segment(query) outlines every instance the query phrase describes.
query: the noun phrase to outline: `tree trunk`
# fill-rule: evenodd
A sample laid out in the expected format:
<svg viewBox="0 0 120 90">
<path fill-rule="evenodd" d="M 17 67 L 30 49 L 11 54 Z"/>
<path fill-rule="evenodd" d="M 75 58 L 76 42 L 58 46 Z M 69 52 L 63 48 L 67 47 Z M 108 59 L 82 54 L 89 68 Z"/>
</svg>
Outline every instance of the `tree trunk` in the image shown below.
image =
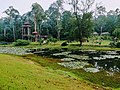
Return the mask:
<svg viewBox="0 0 120 90">
<path fill-rule="evenodd" d="M 4 27 L 4 38 L 6 35 L 6 29 Z"/>
<path fill-rule="evenodd" d="M 59 29 L 57 33 L 58 33 L 57 39 L 58 38 L 59 41 L 60 39 L 60 30 Z"/>
<path fill-rule="evenodd" d="M 13 26 L 13 32 L 14 42 L 16 39 L 15 33 L 14 24 Z"/>
<path fill-rule="evenodd" d="M 80 48 L 82 45 L 82 40 L 79 40 L 80 44 Z"/>
<path fill-rule="evenodd" d="M 35 34 L 35 42 L 39 41 L 38 40 L 37 35 L 38 37 L 37 32 L 37 26 L 36 15 L 34 18 L 34 26 L 35 24 L 34 28 L 36 33 Z"/>
<path fill-rule="evenodd" d="M 82 46 L 82 31 L 79 19 L 76 11 L 75 15 L 76 15 L 77 24 L 79 33 L 79 37 L 80 47 Z"/>
</svg>

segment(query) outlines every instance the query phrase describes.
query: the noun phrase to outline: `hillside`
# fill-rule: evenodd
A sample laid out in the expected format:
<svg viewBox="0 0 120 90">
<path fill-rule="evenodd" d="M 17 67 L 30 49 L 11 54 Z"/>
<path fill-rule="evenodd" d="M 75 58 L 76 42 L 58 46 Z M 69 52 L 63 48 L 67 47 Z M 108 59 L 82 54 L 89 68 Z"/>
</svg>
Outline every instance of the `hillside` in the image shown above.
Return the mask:
<svg viewBox="0 0 120 90">
<path fill-rule="evenodd" d="M 93 90 L 97 88 L 96 86 L 89 84 L 84 81 L 81 81 L 69 76 L 64 74 L 64 72 L 60 71 L 55 71 L 51 69 L 46 68 L 34 62 L 27 59 L 23 59 L 22 57 L 12 55 L 8 55 L 0 54 L 0 89 L 11 90 L 44 90 Z M 102 88 L 98 88 L 97 90 L 103 90 Z"/>
</svg>

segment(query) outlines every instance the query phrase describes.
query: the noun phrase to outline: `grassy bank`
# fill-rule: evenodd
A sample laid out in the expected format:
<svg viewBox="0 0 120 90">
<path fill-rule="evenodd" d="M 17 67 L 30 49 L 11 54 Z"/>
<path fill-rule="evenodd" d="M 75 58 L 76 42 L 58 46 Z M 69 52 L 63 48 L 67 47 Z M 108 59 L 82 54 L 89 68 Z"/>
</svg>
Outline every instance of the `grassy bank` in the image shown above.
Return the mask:
<svg viewBox="0 0 120 90">
<path fill-rule="evenodd" d="M 120 81 L 120 73 L 117 73 L 113 75 L 115 76 L 111 76 L 107 75 L 107 73 L 105 71 L 97 73 L 93 73 L 85 72 L 85 71 L 81 69 L 77 70 L 73 70 L 66 68 L 63 67 L 58 65 L 58 64 L 56 63 L 61 61 L 52 59 L 44 58 L 38 56 L 34 56 L 34 57 L 30 55 L 31 56 L 24 56 L 24 58 L 30 59 L 38 63 L 44 67 L 50 68 L 54 70 L 61 70 L 66 72 L 70 72 L 71 74 L 69 75 L 70 77 L 73 76 L 71 77 L 75 76 L 79 79 L 82 80 L 86 80 L 98 85 L 108 87 L 110 87 L 114 89 L 119 90 L 120 88 L 120 83 L 119 85 Z"/>
<path fill-rule="evenodd" d="M 32 56 L 24 56 L 24 58 L 22 57 L 12 55 L 8 55 L 0 54 L 0 90 L 93 90 L 97 88 L 99 89 L 97 90 L 105 90 L 102 88 L 97 86 L 86 82 L 82 80 L 78 80 L 77 77 L 71 74 L 66 72 L 59 69 L 57 69 L 61 66 L 57 66 L 55 63 L 50 66 L 50 64 L 48 63 L 52 62 L 49 58 L 49 60 L 45 58 L 40 58 Z M 40 61 L 39 64 L 35 62 L 34 62 L 30 60 L 34 60 L 34 61 L 38 60 Z"/>
<path fill-rule="evenodd" d="M 109 45 L 111 41 L 107 40 L 103 40 L 100 46 L 98 43 L 93 43 L 91 39 L 89 42 L 83 42 L 83 43 L 82 47 L 79 46 L 79 42 L 74 41 L 76 42 L 67 43 L 69 44 L 66 46 L 61 46 L 62 43 L 66 41 L 58 41 L 55 43 L 50 42 L 47 44 L 41 44 L 41 46 L 39 42 L 31 42 L 30 45 L 26 46 L 18 46 L 16 47 L 28 48 L 44 48 L 57 49 L 66 48 L 72 50 L 101 50 L 99 51 L 103 50 L 101 51 L 106 50 L 104 51 L 109 50 L 120 50 L 120 48 L 110 47 L 110 45 Z M 0 45 L 0 47 L 15 47 L 13 44 L 8 44 L 10 45 Z"/>
<path fill-rule="evenodd" d="M 89 42 L 84 42 L 81 48 L 79 45 L 79 42 L 72 42 L 67 44 L 69 45 L 65 46 L 61 46 L 62 43 L 66 41 L 59 41 L 55 43 L 50 43 L 42 45 L 39 44 L 39 42 L 32 42 L 30 45 L 26 46 L 23 47 L 27 48 L 44 48 L 57 49 L 66 48 L 70 50 L 101 50 L 99 51 L 103 50 L 101 51 L 112 50 L 120 50 L 120 48 L 110 47 L 109 45 L 110 41 L 103 41 L 101 45 L 95 43 Z"/>
</svg>

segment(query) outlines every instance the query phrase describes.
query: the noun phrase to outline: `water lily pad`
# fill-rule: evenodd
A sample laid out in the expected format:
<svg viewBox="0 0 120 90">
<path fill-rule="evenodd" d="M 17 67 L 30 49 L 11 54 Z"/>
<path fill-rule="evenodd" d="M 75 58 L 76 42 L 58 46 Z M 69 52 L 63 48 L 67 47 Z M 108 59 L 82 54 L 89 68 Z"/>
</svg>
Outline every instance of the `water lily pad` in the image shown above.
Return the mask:
<svg viewBox="0 0 120 90">
<path fill-rule="evenodd" d="M 67 55 L 72 52 L 62 52 L 60 53 L 56 53 L 52 55 L 54 56 L 65 55 Z"/>
<path fill-rule="evenodd" d="M 67 57 L 68 57 L 81 60 L 89 60 L 89 56 L 79 55 L 67 55 Z"/>
<path fill-rule="evenodd" d="M 61 59 L 61 61 L 74 61 L 76 59 L 70 58 L 65 58 Z"/>
<path fill-rule="evenodd" d="M 66 62 L 58 63 L 58 64 L 71 69 L 77 69 L 84 68 L 84 66 L 89 65 L 87 62 L 82 62 L 76 61 L 78 62 L 73 61 L 75 62 Z"/>
<path fill-rule="evenodd" d="M 95 68 L 85 68 L 83 69 L 87 72 L 91 72 L 95 73 L 101 71 L 99 69 Z"/>
</svg>

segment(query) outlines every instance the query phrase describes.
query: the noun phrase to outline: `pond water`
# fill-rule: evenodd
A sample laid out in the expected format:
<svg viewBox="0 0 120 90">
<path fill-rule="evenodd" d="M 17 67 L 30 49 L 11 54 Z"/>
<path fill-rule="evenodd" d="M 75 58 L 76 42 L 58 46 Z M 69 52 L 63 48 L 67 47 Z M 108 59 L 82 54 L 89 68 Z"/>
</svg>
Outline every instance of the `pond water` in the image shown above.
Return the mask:
<svg viewBox="0 0 120 90">
<path fill-rule="evenodd" d="M 70 51 L 62 49 L 60 50 L 55 49 L 57 50 L 42 49 L 44 50 L 41 50 L 33 52 L 33 53 L 41 56 L 45 56 L 55 58 L 57 58 L 61 60 L 60 64 L 59 62 L 58 64 L 68 68 L 74 69 L 78 69 L 82 68 L 87 72 L 98 72 L 102 70 L 105 70 L 111 72 L 120 72 L 120 51 L 102 51 L 86 50 L 74 50 Z"/>
</svg>

